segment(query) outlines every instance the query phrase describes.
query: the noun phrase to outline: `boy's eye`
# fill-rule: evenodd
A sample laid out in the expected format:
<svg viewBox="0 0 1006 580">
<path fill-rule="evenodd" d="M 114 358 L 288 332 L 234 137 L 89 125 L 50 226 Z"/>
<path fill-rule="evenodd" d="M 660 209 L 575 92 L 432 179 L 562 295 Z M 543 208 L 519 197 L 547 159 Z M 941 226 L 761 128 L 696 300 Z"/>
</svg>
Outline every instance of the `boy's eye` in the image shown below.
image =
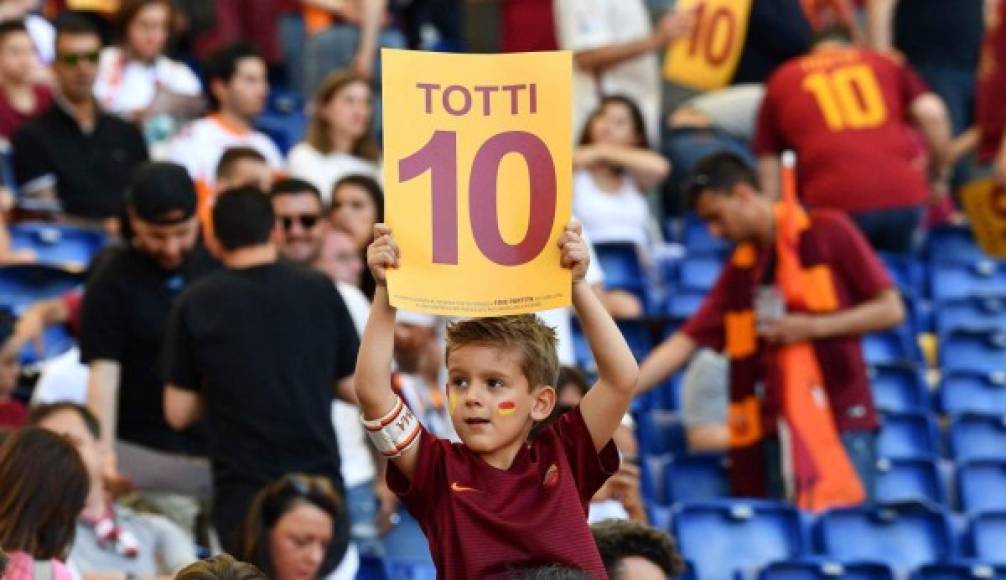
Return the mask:
<svg viewBox="0 0 1006 580">
<path fill-rule="evenodd" d="M 496 379 L 490 379 L 486 382 L 490 388 L 498 388 L 504 386 L 504 384 L 502 380 Z"/>
<path fill-rule="evenodd" d="M 467 386 L 467 380 L 463 378 L 458 377 L 451 380 L 451 385 L 457 388 L 463 388 Z"/>
</svg>

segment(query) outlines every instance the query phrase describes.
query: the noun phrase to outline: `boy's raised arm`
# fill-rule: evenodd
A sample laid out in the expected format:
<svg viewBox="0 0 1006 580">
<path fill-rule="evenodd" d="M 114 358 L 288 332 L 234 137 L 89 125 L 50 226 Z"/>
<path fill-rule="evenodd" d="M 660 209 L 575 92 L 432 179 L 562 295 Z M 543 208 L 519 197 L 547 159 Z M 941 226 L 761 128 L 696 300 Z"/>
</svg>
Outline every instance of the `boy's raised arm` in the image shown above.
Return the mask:
<svg viewBox="0 0 1006 580">
<path fill-rule="evenodd" d="M 374 229 L 375 239 L 367 250 L 367 262 L 377 284 L 370 314 L 363 334 L 354 377 L 354 385 L 360 409 L 365 420 L 378 420 L 389 414 L 395 406 L 396 398 L 391 386 L 391 365 L 393 360 L 395 317 L 395 309 L 390 305 L 386 284 L 386 269 L 398 267 L 399 251 L 391 236 L 390 228 L 383 224 L 377 224 Z M 418 445 L 412 445 L 398 456 L 391 459 L 407 478 L 411 479 L 415 468 L 418 452 Z"/>
<path fill-rule="evenodd" d="M 589 262 L 586 246 L 580 236 L 581 224 L 569 224 L 559 241 L 562 255 L 562 266 L 571 269 L 573 273 L 572 301 L 581 325 L 595 359 L 599 375 L 598 382 L 587 392 L 580 405 L 580 410 L 598 452 L 608 443 L 628 409 L 638 380 L 639 370 L 634 356 L 625 341 L 621 332 L 596 295 L 583 279 Z"/>
</svg>

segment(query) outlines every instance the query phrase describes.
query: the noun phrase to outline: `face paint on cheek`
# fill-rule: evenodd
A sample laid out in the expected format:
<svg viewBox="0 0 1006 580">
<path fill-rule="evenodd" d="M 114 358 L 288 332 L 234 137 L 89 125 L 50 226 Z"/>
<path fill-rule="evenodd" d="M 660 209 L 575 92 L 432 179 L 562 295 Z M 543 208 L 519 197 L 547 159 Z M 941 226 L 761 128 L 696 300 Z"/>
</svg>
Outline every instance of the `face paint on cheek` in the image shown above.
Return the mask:
<svg viewBox="0 0 1006 580">
<path fill-rule="evenodd" d="M 455 390 L 449 387 L 448 388 L 448 404 L 450 413 L 454 413 L 458 403 L 458 397 Z"/>
<path fill-rule="evenodd" d="M 506 416 L 513 415 L 516 411 L 516 403 L 512 401 L 503 401 L 498 404 L 498 411 L 500 416 Z"/>
</svg>

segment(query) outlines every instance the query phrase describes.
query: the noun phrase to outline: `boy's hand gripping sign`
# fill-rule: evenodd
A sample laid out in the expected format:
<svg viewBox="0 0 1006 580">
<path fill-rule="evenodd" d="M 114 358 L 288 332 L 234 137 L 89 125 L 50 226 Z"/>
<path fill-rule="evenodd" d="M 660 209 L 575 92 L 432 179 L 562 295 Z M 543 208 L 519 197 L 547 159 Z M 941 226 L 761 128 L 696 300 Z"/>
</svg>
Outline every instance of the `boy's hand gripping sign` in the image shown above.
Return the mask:
<svg viewBox="0 0 1006 580">
<path fill-rule="evenodd" d="M 570 305 L 571 272 L 561 267 L 557 241 L 571 214 L 571 54 L 567 52 L 491 55 L 446 54 L 383 49 L 382 54 L 385 218 L 401 251 L 400 268 L 388 271 L 388 291 L 393 307 L 449 316 L 493 316 L 537 311 Z"/>
</svg>

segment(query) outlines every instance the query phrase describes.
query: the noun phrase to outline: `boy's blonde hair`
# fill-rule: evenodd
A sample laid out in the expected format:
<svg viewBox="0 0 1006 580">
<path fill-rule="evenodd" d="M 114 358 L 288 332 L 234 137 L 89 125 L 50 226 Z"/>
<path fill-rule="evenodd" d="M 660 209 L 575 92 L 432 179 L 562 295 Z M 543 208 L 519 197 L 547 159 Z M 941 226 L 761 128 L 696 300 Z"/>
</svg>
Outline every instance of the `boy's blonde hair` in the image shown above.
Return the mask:
<svg viewBox="0 0 1006 580">
<path fill-rule="evenodd" d="M 521 355 L 521 368 L 531 388 L 541 385 L 556 386 L 560 367 L 557 354 L 557 338 L 554 329 L 546 325 L 536 316 L 531 314 L 498 317 L 478 318 L 449 323 L 447 327 L 447 344 L 445 360 L 449 358 L 452 352 L 464 346 L 473 345 L 486 345 L 501 348 L 513 348 Z"/>
</svg>

